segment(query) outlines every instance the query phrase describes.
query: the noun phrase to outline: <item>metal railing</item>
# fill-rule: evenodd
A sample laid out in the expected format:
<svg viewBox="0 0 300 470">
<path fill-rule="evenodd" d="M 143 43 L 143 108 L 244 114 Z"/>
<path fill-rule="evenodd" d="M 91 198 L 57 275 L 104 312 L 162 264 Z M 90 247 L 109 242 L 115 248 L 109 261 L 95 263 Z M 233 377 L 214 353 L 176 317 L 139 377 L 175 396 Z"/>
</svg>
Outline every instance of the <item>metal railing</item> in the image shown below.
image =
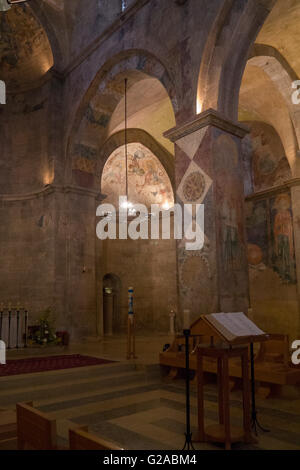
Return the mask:
<svg viewBox="0 0 300 470">
<path fill-rule="evenodd" d="M 19 305 L 15 306 L 8 304 L 8 306 L 4 306 L 4 304 L 0 304 L 0 340 L 4 341 L 7 349 L 27 348 L 28 322 L 28 312 L 26 308 Z"/>
</svg>

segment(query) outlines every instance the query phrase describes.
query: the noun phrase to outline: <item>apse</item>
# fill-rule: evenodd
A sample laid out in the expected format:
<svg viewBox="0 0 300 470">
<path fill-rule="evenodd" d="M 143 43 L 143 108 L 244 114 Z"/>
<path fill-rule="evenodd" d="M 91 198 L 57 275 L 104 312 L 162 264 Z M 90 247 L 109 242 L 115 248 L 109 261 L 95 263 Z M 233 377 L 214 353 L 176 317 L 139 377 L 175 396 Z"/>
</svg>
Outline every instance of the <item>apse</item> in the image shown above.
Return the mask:
<svg viewBox="0 0 300 470">
<path fill-rule="evenodd" d="M 33 14 L 30 8 L 26 5 L 16 5 L 6 12 L 2 12 L 0 16 L 0 62 L 1 78 L 7 85 L 8 91 L 13 90 L 23 89 L 40 80 L 48 71 L 53 65 L 53 57 L 50 44 L 46 34 L 44 30 Z"/>
<path fill-rule="evenodd" d="M 172 187 L 167 173 L 158 159 L 147 147 L 137 142 L 128 144 L 128 198 L 131 203 L 140 203 L 149 207 L 153 204 L 158 204 L 163 208 L 170 209 L 174 204 L 174 199 Z M 126 195 L 125 145 L 122 145 L 113 152 L 108 159 L 103 169 L 101 191 L 106 196 L 105 202 L 113 204 L 118 208 L 119 196 Z"/>
</svg>

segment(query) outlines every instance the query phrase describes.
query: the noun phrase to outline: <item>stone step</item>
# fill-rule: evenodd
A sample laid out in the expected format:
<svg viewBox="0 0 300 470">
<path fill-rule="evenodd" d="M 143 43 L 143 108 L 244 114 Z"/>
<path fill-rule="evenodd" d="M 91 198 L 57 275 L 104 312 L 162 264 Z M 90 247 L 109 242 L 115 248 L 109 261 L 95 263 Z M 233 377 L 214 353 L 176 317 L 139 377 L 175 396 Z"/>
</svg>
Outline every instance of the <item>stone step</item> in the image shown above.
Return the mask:
<svg viewBox="0 0 300 470">
<path fill-rule="evenodd" d="M 70 380 L 69 384 L 55 384 L 56 386 L 50 388 L 46 387 L 40 389 L 36 387 L 32 387 L 28 386 L 24 389 L 11 390 L 6 394 L 1 394 L 1 402 L 2 406 L 8 407 L 13 405 L 17 402 L 30 401 L 40 401 L 45 399 L 54 398 L 66 396 L 70 396 L 82 393 L 86 391 L 91 392 L 95 390 L 111 388 L 132 383 L 143 384 L 149 383 L 149 378 L 148 381 L 143 371 L 131 373 L 119 374 L 114 376 L 104 377 L 96 377 L 95 380 L 87 381 L 83 382 L 83 383 Z"/>
<path fill-rule="evenodd" d="M 91 375 L 98 374 L 102 376 L 106 376 L 115 375 L 119 373 L 131 372 L 137 369 L 134 363 L 123 362 L 121 363 L 116 363 L 100 365 L 69 369 L 64 369 L 30 374 L 26 374 L 3 377 L 0 377 L 0 391 L 15 389 L 22 387 L 29 382 L 33 386 L 52 384 L 54 375 L 56 382 L 64 382 L 69 377 L 76 375 L 77 380 L 91 377 Z"/>
</svg>

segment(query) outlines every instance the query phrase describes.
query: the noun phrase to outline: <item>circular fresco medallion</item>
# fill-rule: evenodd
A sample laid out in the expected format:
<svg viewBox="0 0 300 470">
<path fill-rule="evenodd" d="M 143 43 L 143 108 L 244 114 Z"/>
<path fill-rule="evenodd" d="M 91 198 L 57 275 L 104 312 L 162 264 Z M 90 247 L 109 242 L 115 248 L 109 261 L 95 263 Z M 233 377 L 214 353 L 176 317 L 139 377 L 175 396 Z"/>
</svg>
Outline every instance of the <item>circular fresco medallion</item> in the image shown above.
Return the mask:
<svg viewBox="0 0 300 470">
<path fill-rule="evenodd" d="M 179 273 L 181 287 L 183 290 L 186 308 L 190 308 L 193 312 L 198 314 L 211 312 L 213 309 L 215 298 L 214 300 L 213 282 L 211 273 L 207 261 L 202 255 L 188 255 L 182 262 Z"/>
<path fill-rule="evenodd" d="M 186 200 L 192 202 L 198 201 L 203 194 L 205 189 L 205 181 L 204 176 L 198 171 L 197 171 L 190 173 L 186 178 L 183 187 L 183 193 Z"/>
<path fill-rule="evenodd" d="M 199 289 L 200 280 L 207 279 L 211 278 L 209 273 L 207 265 L 202 257 L 200 256 L 191 255 L 186 258 L 181 268 L 181 281 L 184 287 L 189 290 Z"/>
</svg>

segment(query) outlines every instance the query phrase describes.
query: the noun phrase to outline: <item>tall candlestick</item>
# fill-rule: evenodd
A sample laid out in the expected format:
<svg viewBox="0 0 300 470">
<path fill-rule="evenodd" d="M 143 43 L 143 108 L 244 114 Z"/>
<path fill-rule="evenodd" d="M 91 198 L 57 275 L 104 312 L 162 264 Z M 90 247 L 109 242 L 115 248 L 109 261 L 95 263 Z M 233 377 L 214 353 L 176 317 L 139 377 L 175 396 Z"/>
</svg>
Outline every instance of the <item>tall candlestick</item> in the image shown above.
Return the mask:
<svg viewBox="0 0 300 470">
<path fill-rule="evenodd" d="M 172 309 L 169 315 L 170 321 L 170 329 L 169 334 L 173 336 L 175 335 L 175 313 Z"/>
<path fill-rule="evenodd" d="M 127 359 L 136 358 L 135 351 L 135 319 L 133 305 L 133 295 L 134 291 L 132 287 L 129 287 L 128 292 L 128 331 L 127 352 Z"/>
<path fill-rule="evenodd" d="M 183 329 L 185 330 L 189 330 L 190 328 L 190 310 L 186 309 L 185 311 L 184 309 L 183 316 Z"/>
</svg>

